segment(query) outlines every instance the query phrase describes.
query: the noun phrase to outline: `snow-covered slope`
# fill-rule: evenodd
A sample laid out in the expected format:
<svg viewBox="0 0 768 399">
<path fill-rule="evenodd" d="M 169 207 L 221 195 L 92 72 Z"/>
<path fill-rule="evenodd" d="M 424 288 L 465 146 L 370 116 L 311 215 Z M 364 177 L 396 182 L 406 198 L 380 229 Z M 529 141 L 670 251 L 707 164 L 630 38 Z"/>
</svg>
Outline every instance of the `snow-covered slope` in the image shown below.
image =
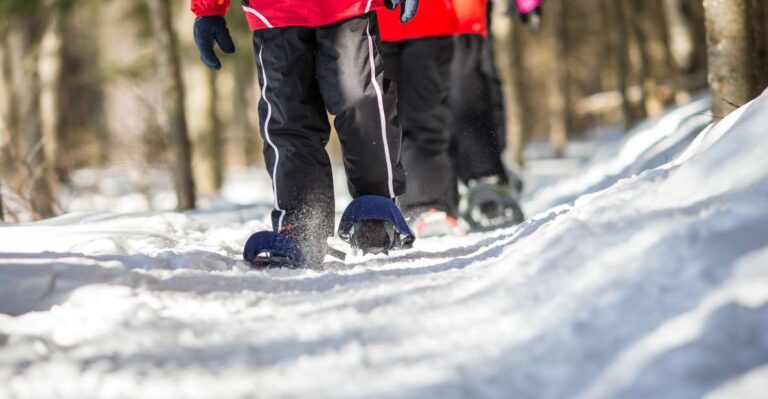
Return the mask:
<svg viewBox="0 0 768 399">
<path fill-rule="evenodd" d="M 388 258 L 359 259 L 347 266 L 332 264 L 325 270 L 250 271 L 237 259 L 240 246 L 251 231 L 264 227 L 265 207 L 246 207 L 192 214 L 74 214 L 42 223 L 0 228 L 0 313 L 0 397 L 143 397 L 230 397 L 591 398 L 764 398 L 768 393 L 768 135 L 768 93 L 698 135 L 687 150 L 671 162 L 643 172 L 641 165 L 652 157 L 633 156 L 634 161 L 615 160 L 634 172 L 598 190 L 598 177 L 575 202 L 543 211 L 517 229 L 450 239 L 419 240 L 414 250 Z M 659 142 L 658 135 L 677 135 L 649 128 L 632 137 L 640 143 Z"/>
<path fill-rule="evenodd" d="M 658 117 L 643 122 L 630 131 L 621 140 L 607 139 L 594 156 L 585 171 L 555 184 L 528 193 L 525 205 L 528 212 L 540 212 L 560 204 L 572 202 L 583 194 L 595 192 L 609 187 L 621 179 L 633 176 L 645 170 L 655 168 L 668 162 L 685 150 L 693 140 L 711 121 L 710 110 L 711 102 L 708 96 L 703 96 L 684 106 L 670 110 Z"/>
</svg>

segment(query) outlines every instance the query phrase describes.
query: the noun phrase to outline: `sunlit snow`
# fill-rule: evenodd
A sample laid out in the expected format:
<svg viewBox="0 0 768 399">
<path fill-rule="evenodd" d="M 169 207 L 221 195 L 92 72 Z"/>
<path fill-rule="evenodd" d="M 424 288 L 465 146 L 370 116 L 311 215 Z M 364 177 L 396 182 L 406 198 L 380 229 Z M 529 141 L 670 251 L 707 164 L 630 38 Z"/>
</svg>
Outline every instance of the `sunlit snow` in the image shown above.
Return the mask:
<svg viewBox="0 0 768 399">
<path fill-rule="evenodd" d="M 528 191 L 525 206 L 532 217 L 518 228 L 464 237 L 420 240 L 409 252 L 358 259 L 346 265 L 331 261 L 324 270 L 250 270 L 240 259 L 240 249 L 250 233 L 267 227 L 270 198 L 264 174 L 239 174 L 225 189 L 226 198 L 248 196 L 248 201 L 213 203 L 208 210 L 189 213 L 71 213 L 52 220 L 0 228 L 0 397 L 197 398 L 251 397 L 420 398 L 763 398 L 768 397 L 768 132 L 768 93 L 707 129 L 708 99 L 701 99 L 638 127 L 626 137 L 612 137 L 583 170 Z"/>
</svg>

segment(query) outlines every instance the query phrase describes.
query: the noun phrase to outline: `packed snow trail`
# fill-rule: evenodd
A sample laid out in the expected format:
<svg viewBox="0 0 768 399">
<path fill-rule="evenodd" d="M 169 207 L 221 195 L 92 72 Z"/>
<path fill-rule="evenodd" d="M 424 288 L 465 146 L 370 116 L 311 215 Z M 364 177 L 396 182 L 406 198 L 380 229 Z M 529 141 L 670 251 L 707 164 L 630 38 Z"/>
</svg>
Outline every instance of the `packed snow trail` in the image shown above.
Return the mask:
<svg viewBox="0 0 768 399">
<path fill-rule="evenodd" d="M 764 398 L 768 392 L 768 173 L 767 94 L 762 97 L 699 134 L 687 150 L 668 163 L 619 180 L 604 189 L 583 196 L 535 215 L 519 228 L 458 238 L 418 240 L 414 250 L 387 258 L 370 257 L 322 270 L 250 271 L 239 259 L 241 246 L 250 233 L 263 228 L 267 207 L 243 207 L 226 211 L 185 214 L 72 214 L 44 222 L 0 228 L 0 325 L 0 397 L 47 398 L 191 397 L 487 398 Z"/>
</svg>

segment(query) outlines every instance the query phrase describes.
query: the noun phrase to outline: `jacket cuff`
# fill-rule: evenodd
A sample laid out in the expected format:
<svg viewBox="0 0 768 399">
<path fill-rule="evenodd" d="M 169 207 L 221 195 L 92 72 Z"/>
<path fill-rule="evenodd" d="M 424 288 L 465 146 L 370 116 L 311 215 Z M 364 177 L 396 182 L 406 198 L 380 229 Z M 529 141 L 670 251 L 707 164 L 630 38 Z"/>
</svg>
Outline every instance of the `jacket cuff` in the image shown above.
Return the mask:
<svg viewBox="0 0 768 399">
<path fill-rule="evenodd" d="M 191 6 L 191 10 L 197 17 L 216 16 L 224 16 L 228 13 L 230 5 L 230 0 L 193 0 Z"/>
</svg>

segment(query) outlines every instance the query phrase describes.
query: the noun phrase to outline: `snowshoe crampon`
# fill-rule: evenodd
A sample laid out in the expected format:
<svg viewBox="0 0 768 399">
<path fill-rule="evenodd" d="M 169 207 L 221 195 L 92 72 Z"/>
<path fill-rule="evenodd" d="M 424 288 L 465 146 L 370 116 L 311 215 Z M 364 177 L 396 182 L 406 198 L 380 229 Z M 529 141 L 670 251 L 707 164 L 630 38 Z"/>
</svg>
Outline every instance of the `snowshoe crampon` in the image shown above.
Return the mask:
<svg viewBox="0 0 768 399">
<path fill-rule="evenodd" d="M 471 228 L 476 231 L 486 231 L 513 226 L 524 222 L 524 215 L 518 203 L 503 186 L 480 183 L 470 187 L 467 197 L 467 203 L 464 218 Z"/>
<path fill-rule="evenodd" d="M 253 234 L 246 243 L 243 254 L 244 260 L 253 267 L 261 269 L 266 268 L 296 268 L 303 267 L 307 261 L 305 256 L 296 243 L 289 236 L 269 231 L 264 231 Z"/>
<path fill-rule="evenodd" d="M 412 247 L 415 237 L 406 222 L 401 212 L 392 200 L 378 196 L 363 196 L 354 200 L 343 213 L 339 228 L 339 237 L 350 244 L 354 252 L 360 251 L 364 254 L 370 254 L 387 253 L 391 250 L 407 249 Z"/>
</svg>

